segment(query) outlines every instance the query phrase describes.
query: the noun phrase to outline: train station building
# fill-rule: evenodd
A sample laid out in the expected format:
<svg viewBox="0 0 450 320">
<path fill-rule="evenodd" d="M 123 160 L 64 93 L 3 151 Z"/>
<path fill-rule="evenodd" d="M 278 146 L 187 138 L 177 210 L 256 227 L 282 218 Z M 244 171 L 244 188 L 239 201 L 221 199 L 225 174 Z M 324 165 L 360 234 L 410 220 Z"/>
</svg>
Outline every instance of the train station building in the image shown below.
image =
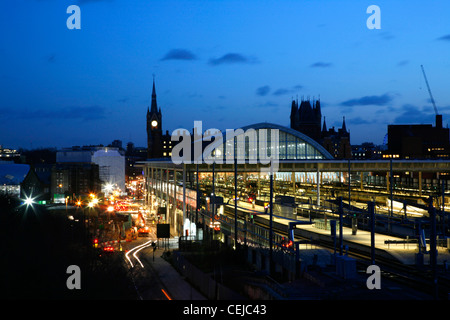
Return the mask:
<svg viewBox="0 0 450 320">
<path fill-rule="evenodd" d="M 192 153 L 182 161 L 174 161 L 175 157 L 160 159 L 150 159 L 139 164 L 143 167 L 146 188 L 145 203 L 159 218 L 170 224 L 172 235 L 190 235 L 197 234 L 193 222 L 198 221 L 199 212 L 213 212 L 220 215 L 232 210 L 235 203 L 234 198 L 238 198 L 237 204 L 253 204 L 257 215 L 259 208 L 267 207 L 272 193 L 274 215 L 283 215 L 291 219 L 297 219 L 297 215 L 305 214 L 304 207 L 314 211 L 316 217 L 323 218 L 333 205 L 338 197 L 342 198 L 348 210 L 362 209 L 370 201 L 375 203 L 377 213 L 395 219 L 420 217 L 426 215 L 429 196 L 434 197 L 434 204 L 438 209 L 449 205 L 448 195 L 450 184 L 447 179 L 450 171 L 450 160 L 337 160 L 316 141 L 302 133 L 293 129 L 270 123 L 260 123 L 247 126 L 233 132 L 234 138 L 215 140 L 207 146 L 203 140 L 201 146 L 202 156 L 195 155 L 195 144 L 199 139 L 194 136 L 190 141 Z M 266 152 L 271 160 L 277 162 L 275 170 L 269 168 L 267 158 L 260 156 Z M 262 131 L 268 138 L 263 144 L 260 138 Z M 277 143 L 272 142 L 274 132 L 278 134 Z M 183 150 L 180 154 L 190 153 Z M 176 147 L 171 151 L 176 154 Z"/>
</svg>

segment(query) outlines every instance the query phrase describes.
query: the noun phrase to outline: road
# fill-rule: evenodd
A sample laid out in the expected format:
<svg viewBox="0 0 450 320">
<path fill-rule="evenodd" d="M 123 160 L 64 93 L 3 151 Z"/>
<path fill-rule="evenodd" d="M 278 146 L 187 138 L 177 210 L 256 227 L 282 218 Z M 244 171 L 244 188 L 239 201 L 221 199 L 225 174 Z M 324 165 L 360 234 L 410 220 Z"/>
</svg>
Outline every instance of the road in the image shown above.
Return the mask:
<svg viewBox="0 0 450 320">
<path fill-rule="evenodd" d="M 160 280 L 157 273 L 152 265 L 153 255 L 154 253 L 152 244 L 156 239 L 156 233 L 154 225 L 148 237 L 138 237 L 138 239 L 131 242 L 127 242 L 123 243 L 123 248 L 126 252 L 125 257 L 126 263 L 130 270 L 130 274 L 138 296 L 142 300 L 171 300 L 167 289 Z"/>
</svg>

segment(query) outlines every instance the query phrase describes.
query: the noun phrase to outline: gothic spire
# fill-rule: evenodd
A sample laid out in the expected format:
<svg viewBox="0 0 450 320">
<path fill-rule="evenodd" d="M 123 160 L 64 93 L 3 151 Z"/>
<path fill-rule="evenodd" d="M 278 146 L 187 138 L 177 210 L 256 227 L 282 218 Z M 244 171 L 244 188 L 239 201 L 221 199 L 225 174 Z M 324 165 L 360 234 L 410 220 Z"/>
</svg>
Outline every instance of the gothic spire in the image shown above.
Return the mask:
<svg viewBox="0 0 450 320">
<path fill-rule="evenodd" d="M 315 102 L 315 106 L 316 114 L 320 117 L 322 115 L 321 112 L 320 99 L 316 101 Z"/>
<path fill-rule="evenodd" d="M 343 116 L 343 123 L 342 128 L 343 132 L 347 132 L 345 120 L 345 116 Z"/>
<path fill-rule="evenodd" d="M 151 113 L 157 113 L 158 111 L 156 98 L 155 81 L 154 76 L 153 75 L 153 83 L 152 94 L 151 109 Z"/>
</svg>

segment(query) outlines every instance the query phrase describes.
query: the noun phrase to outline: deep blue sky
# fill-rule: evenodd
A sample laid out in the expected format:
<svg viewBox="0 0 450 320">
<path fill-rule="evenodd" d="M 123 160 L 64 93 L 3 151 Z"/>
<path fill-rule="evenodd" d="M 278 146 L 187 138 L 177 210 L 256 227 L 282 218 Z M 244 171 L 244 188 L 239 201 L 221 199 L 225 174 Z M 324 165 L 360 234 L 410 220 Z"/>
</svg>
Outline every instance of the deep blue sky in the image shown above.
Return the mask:
<svg viewBox="0 0 450 320">
<path fill-rule="evenodd" d="M 0 2 L 0 28 L 2 32 L 0 51 L 0 145 L 17 148 L 60 147 L 89 144 L 108 144 L 115 140 L 132 141 L 138 146 L 146 146 L 146 112 L 151 100 L 152 74 L 156 76 L 157 99 L 163 113 L 163 130 L 191 129 L 195 120 L 203 120 L 203 129 L 212 128 L 227 129 L 265 121 L 288 126 L 291 98 L 320 97 L 327 126 L 340 127 L 344 115 L 354 144 L 370 141 L 381 144 L 390 123 L 434 123 L 434 113 L 420 66 L 424 65 L 434 98 L 446 127 L 450 118 L 450 97 L 448 87 L 450 76 L 450 1 L 339 1 L 189 0 L 15 0 Z M 81 10 L 81 30 L 70 30 L 66 28 L 67 6 L 77 4 Z M 377 4 L 381 10 L 381 30 L 369 30 L 366 25 L 368 5 Z"/>
</svg>

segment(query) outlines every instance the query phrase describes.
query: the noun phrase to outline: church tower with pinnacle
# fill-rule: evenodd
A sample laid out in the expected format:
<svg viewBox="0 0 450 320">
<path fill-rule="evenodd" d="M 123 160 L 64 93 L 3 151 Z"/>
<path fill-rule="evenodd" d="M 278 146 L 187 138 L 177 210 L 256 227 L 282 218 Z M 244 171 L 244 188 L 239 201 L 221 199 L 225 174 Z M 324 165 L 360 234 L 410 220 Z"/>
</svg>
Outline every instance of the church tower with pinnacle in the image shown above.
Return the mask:
<svg viewBox="0 0 450 320">
<path fill-rule="evenodd" d="M 147 141 L 148 145 L 147 152 L 148 158 L 163 158 L 163 144 L 162 123 L 162 119 L 161 108 L 158 109 L 157 104 L 155 85 L 155 81 L 153 77 L 153 84 L 151 100 L 151 107 L 147 109 Z"/>
<path fill-rule="evenodd" d="M 335 127 L 327 129 L 327 126 L 324 117 L 322 126 L 322 114 L 320 100 L 313 100 L 312 104 L 308 99 L 306 100 L 302 99 L 299 105 L 298 101 L 293 100 L 291 104 L 290 125 L 291 128 L 303 133 L 322 145 L 327 151 L 337 159 L 350 159 L 352 155 L 351 153 L 350 134 L 346 127 L 345 116 L 343 119 L 342 127 L 336 131 Z"/>
</svg>

